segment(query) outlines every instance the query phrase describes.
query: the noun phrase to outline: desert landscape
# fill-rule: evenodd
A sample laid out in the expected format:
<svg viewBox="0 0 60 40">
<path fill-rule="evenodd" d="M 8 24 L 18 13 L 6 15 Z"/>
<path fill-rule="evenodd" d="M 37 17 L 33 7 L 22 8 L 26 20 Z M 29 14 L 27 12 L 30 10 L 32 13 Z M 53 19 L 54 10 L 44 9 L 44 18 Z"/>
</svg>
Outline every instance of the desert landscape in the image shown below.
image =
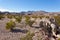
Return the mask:
<svg viewBox="0 0 60 40">
<path fill-rule="evenodd" d="M 0 0 L 0 40 L 60 40 L 60 0 Z"/>
<path fill-rule="evenodd" d="M 12 12 L 14 13 L 8 12 L 0 12 L 0 40 L 60 40 L 60 19 L 58 18 L 60 18 L 59 14 L 60 15 L 57 11 L 57 13 L 53 12 L 55 13 L 51 12 L 53 13 L 42 11 L 38 12 L 24 12 L 18 13 Z"/>
</svg>

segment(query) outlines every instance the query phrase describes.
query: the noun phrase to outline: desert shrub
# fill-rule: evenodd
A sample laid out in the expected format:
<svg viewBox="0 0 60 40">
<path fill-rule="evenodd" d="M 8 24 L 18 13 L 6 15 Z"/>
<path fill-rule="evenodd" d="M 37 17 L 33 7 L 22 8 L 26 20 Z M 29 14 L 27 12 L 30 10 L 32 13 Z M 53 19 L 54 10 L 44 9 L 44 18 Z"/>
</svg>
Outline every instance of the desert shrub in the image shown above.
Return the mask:
<svg viewBox="0 0 60 40">
<path fill-rule="evenodd" d="M 46 16 L 37 16 L 41 19 L 45 17 Z"/>
<path fill-rule="evenodd" d="M 35 22 L 33 21 L 29 21 L 28 25 L 29 23 L 29 27 L 30 25 L 32 28 L 32 24 Z"/>
<path fill-rule="evenodd" d="M 26 19 L 25 20 L 27 25 L 30 19 L 30 17 L 29 16 L 25 16 Z"/>
<path fill-rule="evenodd" d="M 22 16 L 18 16 L 16 17 L 15 18 L 18 23 L 20 23 L 22 19 Z"/>
<path fill-rule="evenodd" d="M 10 20 L 7 24 L 6 22 L 6 29 L 12 31 L 12 30 L 15 26 L 15 22 L 11 21 Z"/>
<path fill-rule="evenodd" d="M 22 40 L 32 40 L 32 38 L 34 35 L 34 33 L 32 33 L 28 32 L 26 36 L 19 39 Z"/>
<path fill-rule="evenodd" d="M 26 16 L 26 20 L 24 21 L 26 21 L 26 25 L 33 26 L 31 25 L 35 22 L 33 21 L 31 21 L 29 16 Z"/>
<path fill-rule="evenodd" d="M 33 21 L 28 21 L 27 24 L 31 27 L 33 26 L 31 25 L 35 22 Z"/>
<path fill-rule="evenodd" d="M 30 18 L 29 16 L 25 16 L 25 17 L 28 21 Z"/>
<path fill-rule="evenodd" d="M 37 16 L 41 19 L 44 17 L 42 16 Z"/>
<path fill-rule="evenodd" d="M 13 16 L 11 15 L 7 15 L 7 18 L 12 19 Z"/>
<path fill-rule="evenodd" d="M 15 18 L 16 15 L 12 15 L 12 18 Z"/>
<path fill-rule="evenodd" d="M 40 17 L 39 15 L 38 18 L 42 19 L 41 15 Z"/>
<path fill-rule="evenodd" d="M 60 38 L 57 39 L 60 40 Z"/>
<path fill-rule="evenodd" d="M 56 22 L 60 27 L 60 16 L 54 16 Z"/>
<path fill-rule="evenodd" d="M 32 18 L 36 18 L 38 17 L 33 15 Z"/>
<path fill-rule="evenodd" d="M 49 18 L 49 16 L 44 16 L 47 18 Z"/>
<path fill-rule="evenodd" d="M 31 21 L 29 16 L 25 16 L 26 20 L 25 19 L 26 25 L 33 26 L 31 25 L 35 22 L 33 21 Z"/>
<path fill-rule="evenodd" d="M 4 16 L 2 15 L 0 15 L 0 19 L 4 18 Z"/>
</svg>

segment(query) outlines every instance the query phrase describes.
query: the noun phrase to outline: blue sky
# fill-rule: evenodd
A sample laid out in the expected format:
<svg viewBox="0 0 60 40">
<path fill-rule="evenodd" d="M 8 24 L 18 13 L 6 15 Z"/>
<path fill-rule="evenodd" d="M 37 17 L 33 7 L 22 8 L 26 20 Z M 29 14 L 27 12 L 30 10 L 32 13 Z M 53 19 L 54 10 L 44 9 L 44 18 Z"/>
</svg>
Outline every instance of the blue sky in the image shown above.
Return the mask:
<svg viewBox="0 0 60 40">
<path fill-rule="evenodd" d="M 8 11 L 15 12 L 28 11 L 40 11 L 41 10 L 51 12 L 59 12 L 60 10 L 60 0 L 0 0 L 0 11 Z"/>
</svg>

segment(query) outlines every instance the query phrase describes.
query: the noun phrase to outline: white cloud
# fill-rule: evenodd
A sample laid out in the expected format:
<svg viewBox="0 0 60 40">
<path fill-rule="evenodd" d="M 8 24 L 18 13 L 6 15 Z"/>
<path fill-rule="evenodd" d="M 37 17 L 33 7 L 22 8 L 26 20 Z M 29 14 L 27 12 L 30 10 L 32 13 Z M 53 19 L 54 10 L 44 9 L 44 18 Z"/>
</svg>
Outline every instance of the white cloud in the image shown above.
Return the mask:
<svg viewBox="0 0 60 40">
<path fill-rule="evenodd" d="M 6 9 L 0 8 L 0 11 L 9 11 Z"/>
<path fill-rule="evenodd" d="M 8 9 L 0 8 L 0 11 L 5 12 L 6 11 L 13 12 L 13 11 Z"/>
<path fill-rule="evenodd" d="M 0 8 L 0 11 L 5 12 L 5 11 L 12 12 L 20 12 L 16 9 L 14 9 L 16 10 L 12 9 Z"/>
</svg>

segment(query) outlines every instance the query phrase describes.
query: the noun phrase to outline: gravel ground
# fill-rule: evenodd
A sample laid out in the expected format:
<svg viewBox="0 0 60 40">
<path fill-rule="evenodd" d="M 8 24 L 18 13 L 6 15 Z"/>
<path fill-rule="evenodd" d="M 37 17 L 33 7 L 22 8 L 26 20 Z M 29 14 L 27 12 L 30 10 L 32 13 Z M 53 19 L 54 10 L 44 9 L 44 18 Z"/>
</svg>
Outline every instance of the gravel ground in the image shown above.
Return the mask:
<svg viewBox="0 0 60 40">
<path fill-rule="evenodd" d="M 26 33 L 22 32 L 23 29 L 25 31 L 26 30 L 30 31 L 30 32 L 35 33 L 35 36 L 33 36 L 33 40 L 35 40 L 35 37 L 37 39 L 37 36 L 36 36 L 37 34 L 35 32 L 40 32 L 38 33 L 38 37 L 40 35 L 40 37 L 44 38 L 46 36 L 42 34 L 42 32 L 38 30 L 40 30 L 40 28 L 30 27 L 28 26 L 21 28 L 19 27 L 20 25 L 17 23 L 18 25 L 16 25 L 18 29 L 21 30 L 21 32 L 10 32 L 5 29 L 6 23 L 12 19 L 5 18 L 3 20 L 0 20 L 0 40 L 20 40 L 20 38 L 26 36 Z M 18 26 L 19 25 L 19 26 Z"/>
<path fill-rule="evenodd" d="M 0 40 L 20 40 L 20 38 L 26 35 L 26 33 L 23 33 L 23 32 L 16 32 L 15 34 L 14 32 L 10 32 L 5 29 L 6 23 L 12 19 L 4 18 L 3 20 L 0 20 Z M 35 32 L 37 30 L 36 28 L 33 28 L 28 26 L 27 27 L 21 28 L 20 29 L 26 29 L 26 30 L 30 30 L 31 32 Z M 18 29 L 19 29 L 19 28 Z"/>
<path fill-rule="evenodd" d="M 13 33 L 15 32 L 11 33 L 13 32 L 8 32 L 5 28 L 6 23 L 11 20 L 7 18 L 6 18 L 2 20 L 0 20 L 0 40 L 20 40 L 20 37 L 22 37 L 26 34 L 21 32 Z"/>
</svg>

